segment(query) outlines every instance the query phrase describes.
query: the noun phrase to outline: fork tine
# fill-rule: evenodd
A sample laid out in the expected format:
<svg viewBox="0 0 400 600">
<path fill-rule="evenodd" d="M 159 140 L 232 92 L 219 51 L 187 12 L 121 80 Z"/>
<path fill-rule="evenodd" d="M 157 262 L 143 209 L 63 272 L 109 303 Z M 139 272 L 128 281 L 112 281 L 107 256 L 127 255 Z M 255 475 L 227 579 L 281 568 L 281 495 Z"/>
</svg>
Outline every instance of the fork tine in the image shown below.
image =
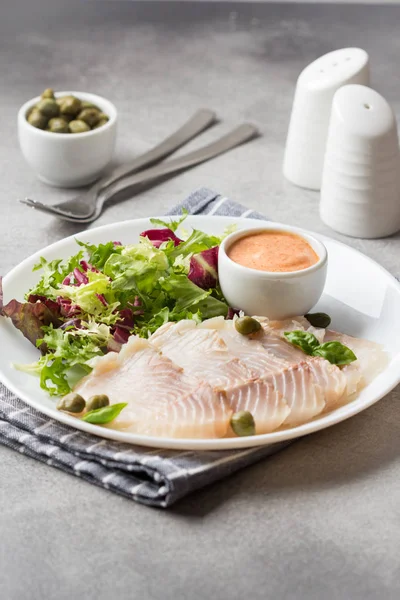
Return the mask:
<svg viewBox="0 0 400 600">
<path fill-rule="evenodd" d="M 28 206 L 35 209 L 69 220 L 78 220 L 78 221 L 82 218 L 86 219 L 91 217 L 94 213 L 94 210 L 90 213 L 85 214 L 80 217 L 74 216 L 74 212 L 61 210 L 55 206 L 46 204 L 36 200 L 28 198 L 20 199 L 19 202 Z"/>
<path fill-rule="evenodd" d="M 37 201 L 33 200 L 29 198 L 25 198 L 23 199 L 18 199 L 19 202 L 28 206 L 32 208 L 35 208 Z"/>
<path fill-rule="evenodd" d="M 31 208 L 47 213 L 67 221 L 71 222 L 84 224 L 85 223 L 90 223 L 94 218 L 90 215 L 86 217 L 79 218 L 67 215 L 54 210 L 50 205 L 47 205 L 39 201 L 37 201 L 27 198 L 23 199 L 19 199 L 19 202 L 26 205 Z"/>
<path fill-rule="evenodd" d="M 58 211 L 53 209 L 50 205 L 47 205 L 39 201 L 34 200 L 27 198 L 25 199 L 20 199 L 19 202 L 23 203 L 31 208 L 57 216 L 63 216 L 58 213 Z"/>
</svg>

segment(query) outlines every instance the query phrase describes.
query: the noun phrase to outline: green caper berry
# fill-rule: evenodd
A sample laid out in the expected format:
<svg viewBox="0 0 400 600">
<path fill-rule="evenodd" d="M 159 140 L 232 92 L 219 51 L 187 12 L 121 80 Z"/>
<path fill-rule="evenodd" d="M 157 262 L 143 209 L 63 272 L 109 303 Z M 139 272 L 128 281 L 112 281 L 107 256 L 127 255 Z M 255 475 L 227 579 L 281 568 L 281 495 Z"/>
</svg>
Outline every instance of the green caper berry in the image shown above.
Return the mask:
<svg viewBox="0 0 400 600">
<path fill-rule="evenodd" d="M 93 126 L 92 130 L 93 129 L 96 129 L 103 126 L 104 125 L 108 122 L 108 119 L 102 119 L 100 120 L 99 120 L 97 124 Z"/>
<path fill-rule="evenodd" d="M 230 421 L 231 427 L 234 432 L 238 436 L 250 436 L 255 435 L 255 422 L 252 414 L 248 411 L 240 411 L 233 414 Z"/>
<path fill-rule="evenodd" d="M 260 322 L 253 318 L 248 316 L 239 317 L 239 318 L 235 320 L 235 327 L 238 332 L 243 335 L 249 335 L 258 332 L 261 328 Z"/>
<path fill-rule="evenodd" d="M 52 88 L 46 88 L 41 95 L 42 100 L 43 99 L 48 98 L 55 100 L 54 91 Z"/>
<path fill-rule="evenodd" d="M 330 325 L 331 321 L 331 319 L 329 315 L 321 312 L 321 313 L 306 314 L 305 317 L 309 322 L 312 326 L 319 328 L 326 328 Z"/>
<path fill-rule="evenodd" d="M 79 120 L 72 120 L 68 125 L 70 133 L 76 134 L 85 132 L 90 131 L 90 127 L 83 121 Z"/>
<path fill-rule="evenodd" d="M 105 113 L 100 111 L 99 118 L 100 119 L 108 121 L 109 120 L 109 116 Z"/>
<path fill-rule="evenodd" d="M 81 105 L 82 109 L 89 108 L 93 108 L 99 111 L 100 113 L 100 110 L 98 106 L 89 101 L 82 100 L 81 103 Z"/>
<path fill-rule="evenodd" d="M 57 104 L 61 107 L 62 104 L 67 100 L 68 100 L 75 97 L 72 96 L 64 96 L 60 97 L 57 97 L 55 100 Z"/>
<path fill-rule="evenodd" d="M 61 114 L 68 114 L 74 116 L 75 116 L 80 112 L 81 108 L 81 101 L 77 98 L 76 98 L 72 96 L 67 98 L 60 104 L 60 110 Z"/>
<path fill-rule="evenodd" d="M 90 127 L 92 127 L 96 125 L 100 119 L 99 116 L 100 114 L 98 110 L 94 108 L 85 108 L 78 114 L 77 119 L 80 120 L 84 121 Z"/>
<path fill-rule="evenodd" d="M 37 107 L 40 112 L 45 116 L 49 118 L 57 117 L 59 115 L 60 109 L 57 103 L 53 99 L 45 98 L 38 102 Z"/>
<path fill-rule="evenodd" d="M 49 120 L 48 127 L 47 126 L 48 131 L 50 131 L 54 133 L 69 133 L 68 123 L 65 119 L 61 118 L 54 118 Z"/>
<path fill-rule="evenodd" d="M 109 397 L 107 395 L 103 394 L 98 394 L 100 395 L 95 395 L 91 397 L 87 400 L 86 407 L 88 411 L 99 409 L 108 406 L 110 403 Z"/>
<path fill-rule="evenodd" d="M 35 106 L 33 109 L 29 111 L 27 118 L 27 121 L 34 127 L 41 129 L 45 129 L 47 125 L 48 121 L 48 118 L 41 113 Z"/>
<path fill-rule="evenodd" d="M 82 396 L 76 393 L 72 392 L 65 396 L 60 399 L 57 404 L 57 410 L 73 413 L 81 413 L 85 408 L 85 401 Z"/>
</svg>

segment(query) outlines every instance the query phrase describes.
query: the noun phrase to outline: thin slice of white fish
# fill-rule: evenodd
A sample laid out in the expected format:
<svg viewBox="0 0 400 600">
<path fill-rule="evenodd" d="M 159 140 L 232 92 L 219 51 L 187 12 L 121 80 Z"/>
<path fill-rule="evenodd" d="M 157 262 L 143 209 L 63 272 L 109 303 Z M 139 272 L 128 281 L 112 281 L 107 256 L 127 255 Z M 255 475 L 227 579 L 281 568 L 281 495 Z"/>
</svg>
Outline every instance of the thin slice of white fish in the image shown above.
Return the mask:
<svg viewBox="0 0 400 600">
<path fill-rule="evenodd" d="M 216 394 L 214 390 L 210 385 L 202 383 L 197 388 L 187 395 L 165 405 L 160 410 L 155 412 L 151 422 L 147 421 L 141 425 L 141 434 L 164 437 L 200 439 L 205 438 L 221 438 L 226 436 L 230 427 L 230 420 L 232 412 L 227 406 L 225 398 L 220 394 Z"/>
<path fill-rule="evenodd" d="M 383 349 L 382 345 L 375 342 L 353 337 L 345 334 L 330 330 L 326 330 L 324 342 L 335 341 L 339 341 L 352 350 L 358 359 L 342 370 L 349 375 L 349 386 L 354 385 L 356 368 L 360 371 L 360 379 L 358 388 L 371 382 L 387 365 L 389 361 L 388 355 Z"/>
<path fill-rule="evenodd" d="M 241 383 L 254 377 L 252 371 L 247 368 L 245 364 L 231 353 L 217 330 L 189 326 L 177 328 L 175 334 L 173 329 L 166 329 L 160 334 L 156 333 L 149 341 L 158 348 L 162 353 L 188 372 L 211 385 L 216 389 L 221 389 Z"/>
<path fill-rule="evenodd" d="M 259 340 L 260 334 L 249 336 L 241 335 L 236 329 L 233 320 L 225 320 L 218 317 L 205 321 L 198 325 L 198 329 L 204 328 L 209 329 L 215 326 L 218 333 L 225 343 L 230 353 L 243 362 L 255 377 L 265 376 L 265 374 L 279 371 L 287 367 L 290 363 L 271 354 L 268 350 Z"/>
<path fill-rule="evenodd" d="M 260 380 L 244 383 L 220 393 L 223 396 L 233 413 L 243 411 L 249 411 L 253 416 L 255 422 L 256 434 L 270 433 L 282 425 L 290 412 L 290 408 L 281 394 L 268 382 Z"/>
<path fill-rule="evenodd" d="M 269 329 L 263 331 L 263 334 L 258 339 L 265 350 L 278 359 L 285 362 L 290 365 L 295 365 L 305 360 L 305 355 L 303 351 L 297 348 L 285 339 L 281 337 L 279 333 Z"/>
<path fill-rule="evenodd" d="M 298 425 L 308 421 L 322 412 L 326 408 L 325 393 L 324 389 L 316 382 L 312 369 L 309 364 L 305 361 L 299 364 L 291 366 L 277 374 L 270 375 L 264 380 L 282 395 L 288 405 L 290 412 L 283 423 L 288 426 Z"/>
<path fill-rule="evenodd" d="M 91 373 L 82 380 L 74 389 L 86 399 L 97 394 L 106 394 L 112 403 L 126 402 L 128 405 L 111 425 L 114 427 L 148 435 L 164 435 L 189 438 L 223 437 L 228 430 L 231 412 L 222 400 L 208 384 L 199 382 L 197 378 L 187 373 L 167 357 L 163 355 L 147 341 L 132 336 L 119 354 L 111 353 L 97 360 Z"/>
<path fill-rule="evenodd" d="M 336 366 L 321 358 L 316 357 L 306 361 L 311 371 L 314 381 L 324 391 L 325 407 L 324 411 L 330 411 L 338 405 L 346 392 L 348 380 L 344 373 Z"/>
</svg>

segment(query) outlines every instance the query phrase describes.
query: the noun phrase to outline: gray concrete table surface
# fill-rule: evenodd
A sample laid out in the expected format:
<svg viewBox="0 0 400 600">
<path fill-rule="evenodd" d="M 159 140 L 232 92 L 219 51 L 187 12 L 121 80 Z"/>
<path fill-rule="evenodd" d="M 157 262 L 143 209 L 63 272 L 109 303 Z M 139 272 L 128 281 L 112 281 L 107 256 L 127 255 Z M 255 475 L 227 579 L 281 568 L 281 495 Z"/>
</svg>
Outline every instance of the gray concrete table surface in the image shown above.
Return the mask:
<svg viewBox="0 0 400 600">
<path fill-rule="evenodd" d="M 27 209 L 15 200 L 27 195 L 50 202 L 73 196 L 74 192 L 47 187 L 36 179 L 19 152 L 16 131 L 16 109 L 46 86 L 94 91 L 113 100 L 121 114 L 115 163 L 126 161 L 149 148 L 202 106 L 214 108 L 223 122 L 190 145 L 195 148 L 245 119 L 260 126 L 263 137 L 107 210 L 93 226 L 162 213 L 194 189 L 206 185 L 280 221 L 326 233 L 361 250 L 400 277 L 400 236 L 374 241 L 346 239 L 328 230 L 318 219 L 318 194 L 290 186 L 281 175 L 282 156 L 296 77 L 305 65 L 327 51 L 346 46 L 361 46 L 370 52 L 374 84 L 400 113 L 400 7 L 307 5 L 189 4 L 114 2 L 2 2 L 0 6 L 1 137 L 0 142 L 0 272 L 5 273 L 34 251 L 81 229 Z M 0 447 L 0 596 L 1 600 L 91 599 L 183 599 L 196 598 L 363 599 L 400 597 L 400 426 L 398 389 L 366 412 L 331 429 L 300 440 L 284 452 L 185 499 L 167 511 L 146 508 Z"/>
</svg>

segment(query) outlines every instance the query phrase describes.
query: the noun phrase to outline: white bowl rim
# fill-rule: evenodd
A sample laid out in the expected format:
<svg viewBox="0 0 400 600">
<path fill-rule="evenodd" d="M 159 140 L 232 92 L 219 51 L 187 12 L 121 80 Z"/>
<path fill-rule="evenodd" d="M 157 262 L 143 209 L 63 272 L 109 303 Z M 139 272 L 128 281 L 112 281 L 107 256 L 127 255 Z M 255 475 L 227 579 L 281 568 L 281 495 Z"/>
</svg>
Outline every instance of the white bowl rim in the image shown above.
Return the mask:
<svg viewBox="0 0 400 600">
<path fill-rule="evenodd" d="M 260 279 L 283 279 L 297 278 L 300 276 L 309 274 L 320 269 L 326 265 L 328 258 L 327 249 L 323 243 L 303 229 L 288 225 L 283 225 L 279 224 L 275 225 L 271 224 L 271 226 L 261 226 L 258 228 L 248 228 L 233 232 L 226 237 L 220 245 L 219 251 L 228 260 L 230 268 L 236 269 L 238 273 L 248 273 Z M 305 269 L 285 272 L 278 271 L 276 272 L 260 270 L 244 266 L 232 260 L 227 253 L 227 249 L 237 240 L 250 235 L 270 231 L 282 231 L 295 234 L 302 238 L 311 245 L 318 255 L 319 259 L 316 263 Z"/>
<path fill-rule="evenodd" d="M 114 125 L 117 120 L 118 111 L 113 103 L 105 97 L 90 92 L 76 91 L 61 91 L 59 92 L 55 92 L 55 97 L 59 97 L 69 95 L 73 95 L 80 99 L 91 101 L 94 103 L 103 103 L 108 106 L 107 111 L 109 118 L 106 124 L 99 128 L 71 136 L 61 133 L 47 131 L 34 127 L 27 121 L 26 116 L 27 111 L 42 98 L 41 96 L 37 96 L 25 102 L 20 108 L 18 112 L 18 120 L 21 125 L 31 128 L 39 135 L 61 138 L 69 141 L 79 139 L 100 134 Z"/>
</svg>

